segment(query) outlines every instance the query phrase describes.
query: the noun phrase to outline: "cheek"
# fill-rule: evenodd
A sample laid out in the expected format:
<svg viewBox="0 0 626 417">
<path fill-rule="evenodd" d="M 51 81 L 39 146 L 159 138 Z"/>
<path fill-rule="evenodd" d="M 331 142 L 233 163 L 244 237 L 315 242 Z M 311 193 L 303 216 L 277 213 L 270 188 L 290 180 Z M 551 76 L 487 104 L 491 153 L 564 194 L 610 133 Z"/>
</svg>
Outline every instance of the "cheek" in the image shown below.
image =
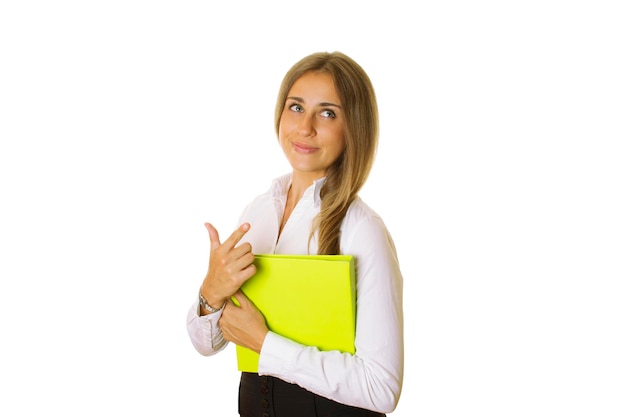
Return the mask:
<svg viewBox="0 0 626 417">
<path fill-rule="evenodd" d="M 278 141 L 282 144 L 286 139 L 289 135 L 288 136 L 289 129 L 282 123 L 280 123 L 278 129 Z"/>
<path fill-rule="evenodd" d="M 279 127 L 278 134 L 278 138 L 277 138 L 279 146 L 284 150 L 286 150 L 288 141 L 287 137 L 288 137 L 287 131 L 280 126 Z"/>
<path fill-rule="evenodd" d="M 329 154 L 332 158 L 334 161 L 344 153 L 346 148 L 344 138 L 340 135 L 339 135 L 335 137 L 335 139 L 329 144 L 328 151 L 329 149 Z"/>
<path fill-rule="evenodd" d="M 342 151 L 342 153 L 345 148 L 345 140 L 343 127 L 338 127 L 340 128 L 335 129 L 333 133 L 333 137 L 335 138 L 335 142 L 337 146 Z"/>
<path fill-rule="evenodd" d="M 278 128 L 277 133 L 278 131 L 278 138 L 280 142 L 281 140 L 284 135 L 286 131 L 286 129 L 284 120 L 284 116 L 281 116 L 280 120 L 279 118 Z"/>
<path fill-rule="evenodd" d="M 286 135 L 290 130 L 290 124 L 289 117 L 283 114 L 280 119 L 279 121 L 278 128 L 278 132 L 279 138 Z"/>
</svg>

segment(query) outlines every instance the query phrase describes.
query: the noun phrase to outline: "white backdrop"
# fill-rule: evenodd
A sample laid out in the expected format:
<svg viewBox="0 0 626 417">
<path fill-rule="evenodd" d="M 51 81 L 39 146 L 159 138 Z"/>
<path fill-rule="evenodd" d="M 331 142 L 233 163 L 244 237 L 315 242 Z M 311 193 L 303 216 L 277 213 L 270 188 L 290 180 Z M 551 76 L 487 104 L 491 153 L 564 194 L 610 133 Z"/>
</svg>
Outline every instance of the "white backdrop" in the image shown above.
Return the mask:
<svg viewBox="0 0 626 417">
<path fill-rule="evenodd" d="M 435 2 L 353 1 L 298 3 L 283 1 L 91 1 L 4 1 L 0 6 L 0 335 L 0 415 L 127 416 L 236 416 L 237 380 L 234 350 L 207 359 L 192 350 L 184 320 L 206 270 L 209 241 L 202 222 L 210 221 L 227 237 L 244 205 L 288 169 L 273 133 L 273 107 L 280 79 L 294 61 L 314 51 L 342 50 L 362 64 L 376 85 L 381 115 L 381 140 L 377 162 L 361 197 L 383 216 L 396 242 L 405 279 L 406 373 L 403 395 L 394 416 L 624 416 L 626 384 L 625 199 L 626 32 L 618 1 Z"/>
</svg>

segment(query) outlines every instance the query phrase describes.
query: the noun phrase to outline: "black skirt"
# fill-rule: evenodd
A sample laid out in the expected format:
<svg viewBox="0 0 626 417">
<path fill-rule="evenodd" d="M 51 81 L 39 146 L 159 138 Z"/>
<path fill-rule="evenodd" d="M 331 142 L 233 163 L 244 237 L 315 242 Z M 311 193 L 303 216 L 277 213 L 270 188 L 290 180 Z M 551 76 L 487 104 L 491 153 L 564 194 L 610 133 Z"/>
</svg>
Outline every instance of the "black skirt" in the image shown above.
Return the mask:
<svg viewBox="0 0 626 417">
<path fill-rule="evenodd" d="M 239 391 L 239 413 L 241 417 L 385 417 L 385 414 L 345 405 L 312 393 L 294 384 L 288 383 L 277 378 L 244 372 L 241 377 Z"/>
</svg>

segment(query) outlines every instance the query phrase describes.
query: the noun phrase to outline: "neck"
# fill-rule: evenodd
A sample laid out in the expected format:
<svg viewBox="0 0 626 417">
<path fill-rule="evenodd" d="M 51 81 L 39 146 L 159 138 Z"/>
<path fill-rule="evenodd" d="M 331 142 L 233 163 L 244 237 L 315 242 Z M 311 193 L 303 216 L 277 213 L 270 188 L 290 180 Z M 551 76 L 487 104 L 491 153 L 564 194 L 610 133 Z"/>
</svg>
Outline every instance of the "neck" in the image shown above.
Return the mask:
<svg viewBox="0 0 626 417">
<path fill-rule="evenodd" d="M 321 177 L 317 176 L 317 177 L 299 174 L 294 172 L 292 176 L 292 180 L 291 185 L 288 191 L 282 221 L 279 230 L 279 236 L 282 231 L 293 210 L 303 195 L 307 188 L 311 186 L 313 182 Z"/>
<path fill-rule="evenodd" d="M 292 175 L 292 179 L 291 186 L 289 192 L 289 197 L 296 202 L 300 200 L 306 189 L 310 187 L 315 181 L 323 177 L 318 174 L 314 175 L 309 175 L 300 172 L 294 171 Z"/>
</svg>

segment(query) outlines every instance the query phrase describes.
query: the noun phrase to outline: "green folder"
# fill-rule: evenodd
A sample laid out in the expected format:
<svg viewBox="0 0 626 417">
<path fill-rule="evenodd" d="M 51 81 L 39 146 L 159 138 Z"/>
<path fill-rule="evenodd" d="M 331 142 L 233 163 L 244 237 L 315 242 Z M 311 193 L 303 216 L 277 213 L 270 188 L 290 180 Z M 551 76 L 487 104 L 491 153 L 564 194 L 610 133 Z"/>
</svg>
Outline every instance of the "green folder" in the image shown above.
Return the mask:
<svg viewBox="0 0 626 417">
<path fill-rule="evenodd" d="M 350 353 L 355 353 L 356 311 L 355 268 L 353 255 L 255 255 L 256 274 L 241 287 L 243 292 L 263 314 L 270 330 L 304 345 L 315 346 L 322 350 L 337 350 Z M 255 351 L 236 345 L 238 371 L 257 373 L 259 356 Z"/>
</svg>

